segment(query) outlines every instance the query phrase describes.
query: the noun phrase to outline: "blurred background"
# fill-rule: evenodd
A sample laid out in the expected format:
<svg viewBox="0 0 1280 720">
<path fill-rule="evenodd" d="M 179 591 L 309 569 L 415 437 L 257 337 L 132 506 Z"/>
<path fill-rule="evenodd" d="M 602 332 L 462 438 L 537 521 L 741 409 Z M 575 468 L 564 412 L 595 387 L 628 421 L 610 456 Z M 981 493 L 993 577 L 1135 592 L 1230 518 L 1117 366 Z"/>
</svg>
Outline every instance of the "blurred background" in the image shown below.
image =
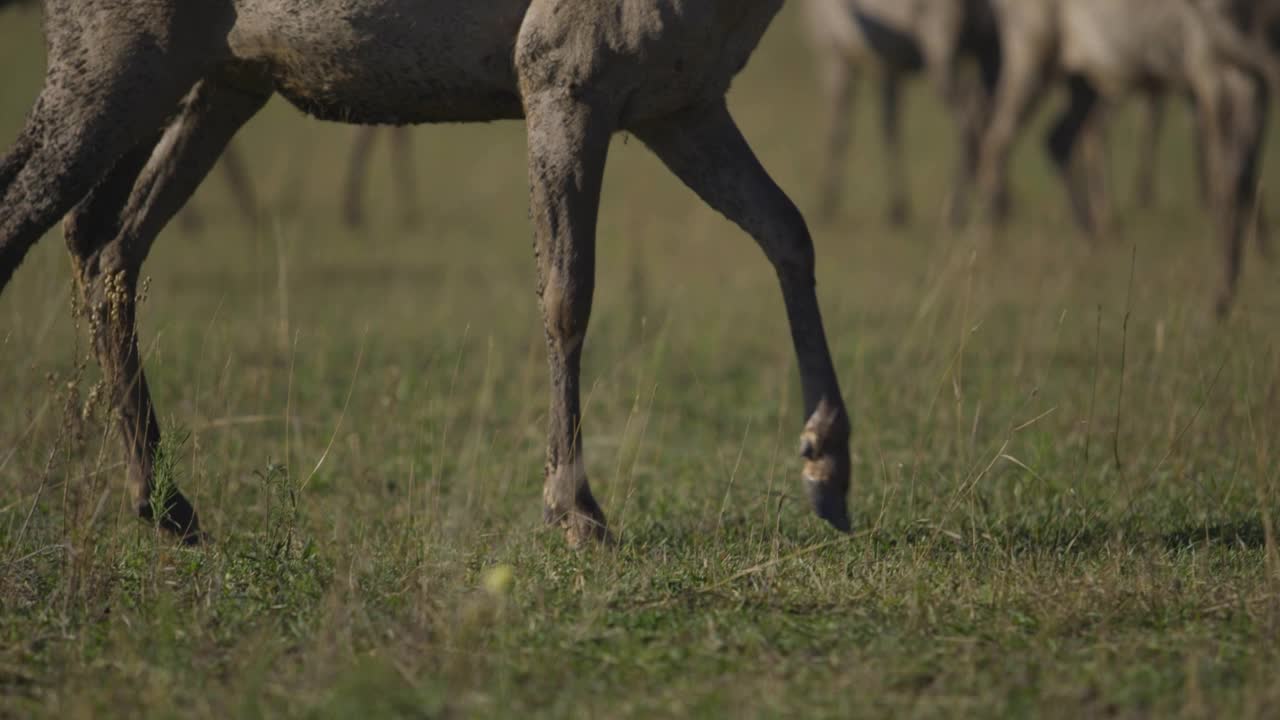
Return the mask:
<svg viewBox="0 0 1280 720">
<path fill-rule="evenodd" d="M 890 537 L 851 556 L 813 555 L 813 569 L 789 574 L 806 595 L 787 612 L 844 607 L 854 574 L 844 562 L 902 559 L 882 577 L 888 597 L 927 597 L 957 618 L 978 602 L 954 587 L 983 584 L 982 557 L 1002 564 L 1013 545 L 1052 555 L 1074 546 L 1099 573 L 1122 572 L 1100 549 L 1113 537 L 1199 537 L 1203 528 L 1243 528 L 1221 551 L 1245 553 L 1230 581 L 1242 596 L 1265 586 L 1258 508 L 1275 508 L 1280 271 L 1250 244 L 1237 308 L 1224 323 L 1211 313 L 1221 256 L 1199 194 L 1189 113 L 1173 102 L 1160 148 L 1159 198 L 1139 212 L 1131 190 L 1141 129 L 1135 107 L 1119 106 L 1106 122 L 1115 232 L 1093 244 L 1080 236 L 1040 142 L 1049 112 L 1062 106 L 1056 91 L 1014 152 L 1014 215 L 1003 234 L 950 229 L 946 213 L 956 151 L 952 123 L 932 86 L 907 83 L 901 125 L 913 211 L 910 225 L 891 226 L 874 82 L 860 88 L 838 211 L 818 222 L 826 111 L 799 6 L 789 3 L 731 92 L 730 106 L 766 167 L 809 217 L 817 247 L 819 292 L 837 365 L 855 422 L 855 525 Z M 344 185 L 356 129 L 310 120 L 276 98 L 235 140 L 260 213 L 248 223 L 220 168 L 193 198 L 197 219 L 167 228 L 143 270 L 150 279 L 140 339 L 162 424 L 177 439 L 177 478 L 225 549 L 256 538 L 273 519 L 269 482 L 283 469 L 303 491 L 299 535 L 314 541 L 328 568 L 347 568 L 371 589 L 401 577 L 401 538 L 428 557 L 414 603 L 451 605 L 454 582 L 492 561 L 511 562 L 534 593 L 517 601 L 532 616 L 561 601 L 577 604 L 583 576 L 641 597 L 659 580 L 612 564 L 544 565 L 539 509 L 547 388 L 531 246 L 522 124 L 416 127 L 410 159 L 417 172 L 418 224 L 406 224 L 385 134 L 372 147 L 362 226 L 346 227 Z M 599 226 L 598 281 L 583 378 L 589 475 L 616 531 L 636 541 L 662 575 L 669 548 L 709 579 L 829 537 L 801 503 L 794 447 L 803 420 L 794 360 L 775 275 L 751 240 L 700 203 L 636 141 L 621 133 L 613 142 Z M 0 519 L 11 556 L 37 558 L 13 567 L 9 607 L 34 607 L 52 588 L 77 602 L 115 591 L 68 579 L 45 545 L 133 548 L 139 531 L 123 500 L 120 446 L 89 399 L 97 376 L 82 329 L 72 322 L 70 272 L 57 232 L 35 249 L 0 300 Z M 0 144 L 12 141 L 40 87 L 44 63 L 39 12 L 23 7 L 0 10 Z M 501 687 L 519 697 L 526 679 L 554 673 L 561 646 L 524 636 L 534 626 L 509 628 L 508 649 L 451 678 L 478 693 L 508 663 L 525 668 Z M 864 691 L 954 630 L 917 613 L 899 654 L 861 655 Z M 1011 677 L 995 665 L 941 662 L 937 684 L 918 692 L 1000 692 Z M 1123 650 L 1087 667 L 1031 639 L 1051 679 L 1055 661 L 1090 674 L 1106 694 L 1136 658 Z M 414 643 L 368 634 L 410 665 L 454 662 L 413 650 L 451 633 L 449 614 L 427 615 Z M 915 562 L 938 558 L 913 543 L 942 527 L 968 543 L 969 558 L 935 577 Z M 719 676 L 725 661 L 749 677 L 791 666 L 785 649 L 766 668 L 722 648 L 701 674 L 669 679 L 669 694 Z M 1252 604 L 1188 633 L 1202 639 L 1227 633 L 1258 652 Z M 1168 590 L 1197 570 L 1161 560 L 1140 566 L 1151 588 Z M 289 707 L 291 689 L 331 678 L 289 665 L 267 694 Z M 80 555 L 103 578 L 122 571 L 107 551 Z M 1261 178 L 1265 197 L 1280 176 L 1273 142 Z M 328 631 L 353 632 L 341 617 L 306 615 Z M 179 683 L 158 678 L 156 697 L 179 697 Z M 1086 592 L 1068 614 L 1104 606 Z M 743 698 L 781 687 L 741 683 Z M 49 685 L 73 695 L 74 673 Z M 1054 586 L 1030 572 L 1025 589 Z M 612 635 L 599 646 L 628 658 Z M 1007 618 L 998 595 L 984 606 Z M 1026 639 L 1022 625 L 995 631 Z M 586 651 L 579 663 L 609 663 Z"/>
<path fill-rule="evenodd" d="M 467 465 L 491 451 L 522 496 L 535 498 L 541 451 L 544 374 L 541 323 L 535 299 L 522 124 L 448 125 L 412 129 L 420 223 L 407 227 L 385 135 L 372 147 L 362 227 L 344 226 L 344 187 L 356 128 L 311 121 L 277 98 L 234 141 L 262 212 L 257 223 L 246 222 L 221 167 L 212 173 L 192 202 L 198 222 L 175 222 L 165 231 L 144 268 L 151 284 L 140 333 L 162 422 L 192 431 L 201 448 L 189 484 L 209 474 L 225 489 L 262 461 L 314 466 L 341 416 L 349 449 L 326 460 L 325 473 L 407 477 L 414 462 Z M 1118 396 L 1121 353 L 1127 344 L 1131 386 L 1121 401 L 1155 424 L 1121 431 L 1163 437 L 1179 408 L 1200 401 L 1206 374 L 1228 357 L 1272 380 L 1276 270 L 1249 245 L 1238 311 L 1223 325 L 1211 318 L 1220 254 L 1197 189 L 1190 114 L 1174 103 L 1160 150 L 1159 198 L 1152 210 L 1136 211 L 1131 187 L 1140 128 L 1133 107 L 1121 106 L 1107 119 L 1109 174 L 1119 229 L 1101 243 L 1090 243 L 1073 227 L 1065 197 L 1040 146 L 1046 117 L 1036 118 L 1014 156 L 1015 215 L 1002 235 L 951 229 L 945 219 L 955 151 L 954 131 L 934 89 L 924 82 L 907 83 L 901 126 L 915 218 L 906 228 L 890 227 L 874 82 L 859 92 L 839 209 L 828 223 L 817 220 L 826 113 L 800 9 L 789 4 L 732 90 L 730 105 L 767 168 L 810 217 L 819 256 L 818 279 L 834 353 L 856 417 L 866 478 L 894 470 L 894 455 L 946 465 L 968 459 L 1005 413 L 1062 408 L 1046 421 L 1067 448 L 1085 445 L 1090 398 Z M 773 271 L 750 239 L 705 207 L 625 132 L 613 141 L 599 228 L 599 278 L 586 363 L 595 461 L 610 469 L 635 452 L 627 419 L 640 408 L 663 418 L 665 449 L 713 475 L 726 460 L 705 445 L 758 446 L 763 458 L 800 424 L 794 362 Z M 74 372 L 86 348 L 70 319 L 70 272 L 60 237 L 49 237 L 29 258 L 0 302 L 4 329 L 0 388 L 16 410 L 3 418 L 5 438 L 22 438 L 0 462 L 7 488 L 24 488 L 49 451 L 35 438 L 54 440 L 62 422 L 45 375 Z M 41 83 L 43 59 L 39 12 L 22 6 L 0 14 L 0 137 L 14 137 Z M 677 482 L 653 487 L 654 498 L 718 491 Z M 423 423 L 438 423 L 436 442 L 467 448 L 421 448 Z M 789 467 L 770 462 L 768 473 L 790 484 Z M 1276 163 L 1267 162 L 1261 184 L 1265 195 Z M 873 480 L 858 493 L 885 490 Z M 1045 112 L 1062 106 L 1053 94 Z"/>
</svg>

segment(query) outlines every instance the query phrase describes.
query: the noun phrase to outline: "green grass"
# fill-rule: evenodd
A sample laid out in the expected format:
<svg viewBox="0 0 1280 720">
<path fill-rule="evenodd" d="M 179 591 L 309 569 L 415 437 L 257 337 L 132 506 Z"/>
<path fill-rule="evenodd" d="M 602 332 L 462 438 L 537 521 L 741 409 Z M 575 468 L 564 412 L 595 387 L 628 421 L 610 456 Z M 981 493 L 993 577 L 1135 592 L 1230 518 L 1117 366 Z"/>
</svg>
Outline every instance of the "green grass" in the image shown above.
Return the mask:
<svg viewBox="0 0 1280 720">
<path fill-rule="evenodd" d="M 799 388 L 774 273 L 748 239 L 701 205 L 635 142 L 615 141 L 602 212 L 597 303 L 587 347 L 585 437 L 591 479 L 621 541 L 616 550 L 573 552 L 538 519 L 547 391 L 527 213 L 520 125 L 426 127 L 415 134 L 427 224 L 418 232 L 399 229 L 386 166 L 375 164 L 368 231 L 342 231 L 336 211 L 349 128 L 317 124 L 276 102 L 241 135 L 271 218 L 254 232 L 240 224 L 218 174 L 195 198 L 209 225 L 197 236 L 170 229 L 152 254 L 141 336 L 167 440 L 164 471 L 194 499 L 217 542 L 196 551 L 168 545 L 126 511 L 121 446 L 91 391 L 98 377 L 71 317 L 68 264 L 58 236 L 43 241 L 0 302 L 0 716 L 735 716 L 1276 716 L 1280 709 L 1280 558 L 1272 529 L 1280 522 L 1280 330 L 1277 273 L 1251 250 L 1239 311 L 1222 326 L 1209 319 L 1219 261 L 1193 188 L 1186 118 L 1173 123 L 1165 143 L 1162 201 L 1150 214 L 1129 209 L 1134 123 L 1122 112 L 1111 133 L 1115 187 L 1125 222 L 1118 238 L 1092 249 L 1070 230 L 1064 201 L 1032 137 L 1023 141 L 1016 168 L 1018 220 L 998 244 L 941 229 L 952 137 L 934 96 L 922 85 L 911 92 L 908 127 L 917 223 L 904 233 L 886 230 L 873 104 L 860 107 L 846 208 L 836 224 L 816 228 L 820 290 L 836 360 L 854 418 L 856 536 L 840 540 L 806 513 L 798 482 Z M 811 64 L 789 7 L 736 87 L 730 102 L 767 166 L 805 209 L 814 207 L 821 120 Z M 40 83 L 41 49 L 33 14 L 0 13 L 0 137 L 12 139 Z"/>
</svg>

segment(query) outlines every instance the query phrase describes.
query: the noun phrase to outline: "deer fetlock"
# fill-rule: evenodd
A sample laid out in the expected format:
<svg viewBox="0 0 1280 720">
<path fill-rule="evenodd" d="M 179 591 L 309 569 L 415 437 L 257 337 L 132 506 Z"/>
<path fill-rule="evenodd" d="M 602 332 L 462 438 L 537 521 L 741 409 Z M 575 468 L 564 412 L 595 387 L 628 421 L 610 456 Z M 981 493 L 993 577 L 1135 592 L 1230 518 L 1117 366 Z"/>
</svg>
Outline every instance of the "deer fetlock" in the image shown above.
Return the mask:
<svg viewBox="0 0 1280 720">
<path fill-rule="evenodd" d="M 568 543 L 575 547 L 594 542 L 608 542 L 610 538 L 605 517 L 603 512 L 591 493 L 584 464 L 580 458 L 575 458 L 559 464 L 553 460 L 548 460 L 543 494 L 544 506 L 544 521 L 564 531 Z"/>
<path fill-rule="evenodd" d="M 824 399 L 807 422 L 801 436 L 800 453 L 804 461 L 802 478 L 815 514 L 842 532 L 848 532 L 852 526 L 845 501 L 850 487 L 851 465 L 849 443 L 851 430 L 847 415 L 843 407 Z"/>
</svg>

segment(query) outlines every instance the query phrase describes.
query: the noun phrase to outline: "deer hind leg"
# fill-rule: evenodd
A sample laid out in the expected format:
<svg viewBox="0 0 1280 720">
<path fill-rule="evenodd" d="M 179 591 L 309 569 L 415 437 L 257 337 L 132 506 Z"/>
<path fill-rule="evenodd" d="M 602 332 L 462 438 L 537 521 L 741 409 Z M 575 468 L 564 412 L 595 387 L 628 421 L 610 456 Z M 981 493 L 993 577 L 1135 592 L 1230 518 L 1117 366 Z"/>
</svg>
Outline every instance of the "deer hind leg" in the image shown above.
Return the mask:
<svg viewBox="0 0 1280 720">
<path fill-rule="evenodd" d="M 111 18 L 71 39 L 68 29 L 50 17 L 50 64 L 42 91 L 14 147 L 0 163 L 0 292 L 35 242 L 102 180 L 122 156 L 160 130 L 175 106 L 199 78 L 199 37 L 191 42 L 191 56 L 175 57 L 152 38 L 111 24 Z M 110 33 L 108 40 L 96 36 Z"/>
<path fill-rule="evenodd" d="M 679 177 L 709 205 L 739 225 L 758 242 L 777 272 L 791 327 L 791 331 L 800 370 L 807 421 L 801 439 L 805 484 L 816 514 L 844 533 L 849 530 L 850 521 L 846 503 L 851 469 L 849 449 L 850 424 L 827 343 L 815 289 L 815 256 L 811 237 L 800 212 L 759 163 L 721 100 L 708 108 L 694 109 L 662 121 L 631 129 Z"/>
<path fill-rule="evenodd" d="M 545 326 L 551 385 L 548 447 L 544 492 L 544 511 L 547 522 L 561 526 L 571 545 L 608 538 L 604 515 L 592 494 L 587 479 L 583 454 L 580 380 L 582 351 L 591 310 L 594 286 L 596 225 L 600 192 L 610 137 L 614 129 L 613 118 L 567 93 L 549 89 L 526 96 L 531 194 L 531 215 L 534 226 L 538 276 L 538 293 Z"/>
<path fill-rule="evenodd" d="M 190 502 L 170 484 L 162 488 L 164 497 L 158 497 L 154 470 L 161 434 L 139 355 L 135 324 L 138 280 L 141 266 L 157 234 L 178 211 L 211 168 L 237 129 L 264 104 L 268 94 L 248 92 L 204 80 L 196 85 L 167 129 L 155 141 L 142 143 L 126 154 L 66 219 L 65 232 L 82 306 L 87 316 L 98 361 L 101 365 L 127 455 L 130 496 L 137 513 L 186 542 L 198 542 L 201 536 L 198 518 Z"/>
</svg>

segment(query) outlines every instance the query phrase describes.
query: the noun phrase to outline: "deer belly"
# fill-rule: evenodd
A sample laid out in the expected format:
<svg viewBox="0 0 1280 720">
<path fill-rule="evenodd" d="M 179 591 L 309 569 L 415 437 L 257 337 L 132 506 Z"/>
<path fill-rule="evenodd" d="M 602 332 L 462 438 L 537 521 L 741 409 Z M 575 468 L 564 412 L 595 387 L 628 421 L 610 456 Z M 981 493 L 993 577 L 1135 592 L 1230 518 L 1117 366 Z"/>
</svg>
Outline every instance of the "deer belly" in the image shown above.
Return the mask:
<svg viewBox="0 0 1280 720">
<path fill-rule="evenodd" d="M 277 0 L 253 0 L 242 9 L 229 41 L 234 56 L 265 66 L 279 93 L 303 110 L 322 119 L 362 123 L 413 123 L 492 120 L 521 117 L 521 107 L 512 62 L 513 47 L 528 0 L 494 0 L 480 4 L 471 0 L 365 0 L 356 3 L 339 0 L 313 0 L 307 3 L 282 3 Z"/>
</svg>

